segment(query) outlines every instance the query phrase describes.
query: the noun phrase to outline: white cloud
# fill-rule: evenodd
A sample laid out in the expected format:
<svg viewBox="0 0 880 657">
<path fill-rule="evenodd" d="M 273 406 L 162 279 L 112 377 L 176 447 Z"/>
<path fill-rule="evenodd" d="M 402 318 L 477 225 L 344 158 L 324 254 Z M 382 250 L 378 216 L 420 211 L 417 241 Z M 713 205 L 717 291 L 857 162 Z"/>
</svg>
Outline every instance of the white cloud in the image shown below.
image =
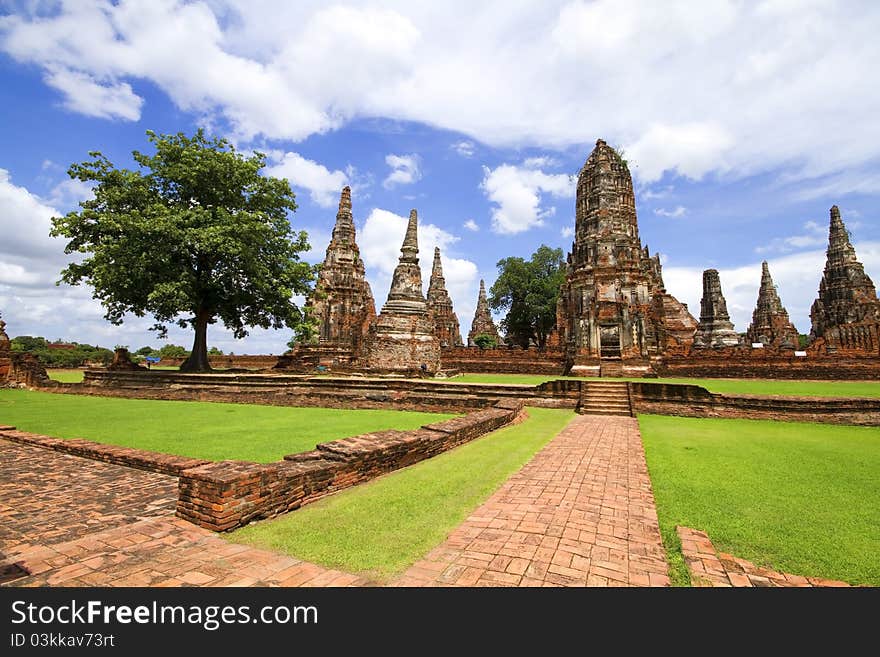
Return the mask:
<svg viewBox="0 0 880 657">
<path fill-rule="evenodd" d="M 561 233 L 562 237 L 566 238 L 570 238 L 575 235 L 574 234 L 574 228 L 570 226 L 566 226 L 561 229 Z"/>
<path fill-rule="evenodd" d="M 91 185 L 78 179 L 71 179 L 69 178 L 57 184 L 51 191 L 48 201 L 52 206 L 64 209 L 75 209 L 79 202 L 87 200 L 94 197 L 93 189 Z"/>
<path fill-rule="evenodd" d="M 306 189 L 310 192 L 310 196 L 313 202 L 322 207 L 329 208 L 334 206 L 338 201 L 342 188 L 349 183 L 349 177 L 345 172 L 338 170 L 331 171 L 323 165 L 308 159 L 295 152 L 286 152 L 274 158 L 276 163 L 266 168 L 266 174 L 275 177 L 286 178 L 292 186 Z"/>
<path fill-rule="evenodd" d="M 811 326 L 809 316 L 810 308 L 817 295 L 826 257 L 824 249 L 817 249 L 768 259 L 769 268 L 783 304 L 788 311 L 792 321 L 801 333 L 809 333 Z M 748 328 L 757 299 L 761 276 L 761 263 L 757 261 L 746 265 L 728 268 L 718 267 L 722 288 L 730 315 L 738 332 L 743 332 Z M 702 291 L 702 269 L 687 267 L 663 266 L 663 276 L 667 290 L 681 301 L 686 302 L 692 314 L 698 318 Z M 867 241 L 854 244 L 859 260 L 864 264 L 866 272 L 876 281 L 880 275 L 880 242 Z"/>
<path fill-rule="evenodd" d="M 184 3 L 164 2 L 64 3 L 50 13 L 39 2 L 18 5 L 19 13 L 0 18 L 0 48 L 18 61 L 37 64 L 72 109 L 91 115 L 135 119 L 142 103 L 130 84 L 141 79 L 158 86 L 183 110 L 226 119 L 236 136 L 298 140 L 339 127 L 357 116 L 419 122 L 465 135 L 458 143 L 479 141 L 493 146 L 583 147 L 601 136 L 624 146 L 637 177 L 655 181 L 667 170 L 698 180 L 713 171 L 735 176 L 786 169 L 798 180 L 813 180 L 812 194 L 877 190 L 876 170 L 880 149 L 880 95 L 871 80 L 871 63 L 880 59 L 878 3 L 774 2 L 757 4 L 728 1 L 644 3 L 633 0 L 517 4 L 513 9 L 505 2 L 431 4 L 393 0 L 382 7 L 327 5 L 320 2 L 280 4 L 266 0 Z"/>
<path fill-rule="evenodd" d="M 431 223 L 424 223 L 419 220 L 419 260 L 422 277 L 423 293 L 427 292 L 433 260 L 434 247 L 440 247 L 443 269 L 448 291 L 453 301 L 453 306 L 460 319 L 461 326 L 466 317 L 469 327 L 475 307 L 478 290 L 478 270 L 476 264 L 469 260 L 452 256 L 453 246 L 461 239 Z M 393 272 L 398 263 L 400 249 L 406 229 L 408 218 L 380 208 L 373 208 L 363 227 L 359 232 L 358 241 L 376 303 L 378 312 L 387 298 Z"/>
<path fill-rule="evenodd" d="M 464 222 L 463 227 L 468 230 L 474 232 L 478 232 L 480 229 L 478 224 L 472 219 L 469 219 Z"/>
<path fill-rule="evenodd" d="M 51 228 L 51 217 L 61 215 L 55 208 L 47 205 L 25 188 L 13 184 L 8 170 L 0 169 L 0 208 L 3 208 L 3 239 L 0 243 L 0 257 L 29 257 L 38 258 L 56 255 L 63 251 L 63 241 L 49 236 Z"/>
<path fill-rule="evenodd" d="M 383 186 L 387 189 L 391 189 L 397 185 L 404 185 L 414 183 L 421 179 L 422 175 L 420 168 L 420 157 L 416 154 L 400 155 L 390 154 L 385 157 L 385 162 L 392 170 L 383 182 Z"/>
<path fill-rule="evenodd" d="M 543 193 L 559 198 L 568 198 L 574 195 L 576 181 L 566 174 L 547 174 L 533 165 L 545 163 L 534 159 L 526 161 L 522 166 L 504 164 L 493 169 L 483 166 L 484 178 L 480 186 L 488 199 L 495 204 L 491 209 L 492 231 L 501 234 L 516 234 L 544 224 L 544 219 L 555 214 L 555 207 L 543 205 Z"/>
<path fill-rule="evenodd" d="M 462 140 L 452 144 L 451 147 L 459 155 L 466 158 L 474 157 L 475 151 L 475 144 L 469 140 Z"/>
<path fill-rule="evenodd" d="M 687 208 L 681 205 L 677 205 L 673 210 L 668 210 L 664 208 L 660 208 L 654 209 L 654 214 L 665 217 L 674 218 L 678 218 L 684 216 L 687 212 Z"/>
<path fill-rule="evenodd" d="M 101 83 L 89 74 L 65 68 L 52 68 L 46 72 L 44 79 L 48 85 L 62 92 L 65 98 L 64 105 L 70 110 L 89 116 L 111 119 L 117 118 L 130 121 L 140 120 L 143 98 L 135 94 L 128 83 L 116 82 Z"/>
<path fill-rule="evenodd" d="M 770 253 L 775 252 L 786 253 L 811 247 L 820 246 L 826 244 L 828 239 L 828 228 L 814 221 L 808 221 L 803 226 L 804 231 L 802 234 L 794 235 L 782 238 L 775 238 L 769 241 L 766 245 L 760 246 L 755 248 L 755 253 Z M 855 228 L 851 224 L 849 228 Z"/>
</svg>

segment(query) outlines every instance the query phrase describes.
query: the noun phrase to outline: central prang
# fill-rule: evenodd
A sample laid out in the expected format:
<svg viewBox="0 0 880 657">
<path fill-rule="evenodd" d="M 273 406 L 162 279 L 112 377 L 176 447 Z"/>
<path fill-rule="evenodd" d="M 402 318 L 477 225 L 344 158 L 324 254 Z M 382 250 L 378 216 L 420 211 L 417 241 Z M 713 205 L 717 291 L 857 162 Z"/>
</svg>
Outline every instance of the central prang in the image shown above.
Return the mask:
<svg viewBox="0 0 880 657">
<path fill-rule="evenodd" d="M 632 180 L 626 161 L 600 138 L 579 174 L 577 188 L 575 240 L 568 258 L 566 281 L 562 288 L 557 309 L 557 326 L 572 374 L 599 374 L 602 361 L 617 361 L 623 366 L 645 368 L 651 356 L 658 356 L 670 349 L 688 349 L 698 322 L 689 313 L 686 306 L 667 293 L 663 283 L 659 256 L 650 256 L 648 249 L 642 247 L 639 237 Z"/>
</svg>

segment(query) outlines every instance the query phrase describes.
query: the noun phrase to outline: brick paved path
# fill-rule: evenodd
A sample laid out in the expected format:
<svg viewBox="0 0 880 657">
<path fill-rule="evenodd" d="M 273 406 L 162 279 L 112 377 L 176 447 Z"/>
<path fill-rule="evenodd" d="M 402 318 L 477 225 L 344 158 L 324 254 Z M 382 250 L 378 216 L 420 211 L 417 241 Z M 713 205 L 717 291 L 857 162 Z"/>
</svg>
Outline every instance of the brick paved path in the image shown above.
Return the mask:
<svg viewBox="0 0 880 657">
<path fill-rule="evenodd" d="M 28 548 L 32 543 L 47 544 L 69 541 L 92 532 L 135 522 L 142 517 L 174 514 L 177 496 L 177 478 L 58 453 L 40 448 L 21 445 L 0 439 L 0 554 L 9 556 Z"/>
<path fill-rule="evenodd" d="M 7 553 L 0 561 L 20 563 L 30 574 L 10 582 L 11 586 L 264 586 L 369 586 L 365 579 L 279 554 L 232 543 L 215 534 L 173 517 L 176 488 L 175 478 L 0 441 L 0 551 Z M 668 585 L 667 571 L 638 425 L 632 417 L 577 416 L 568 426 L 451 534 L 448 540 L 407 571 L 395 584 L 409 586 Z"/>
<path fill-rule="evenodd" d="M 412 567 L 395 584 L 401 586 L 662 586 L 669 585 L 666 563 L 637 420 L 633 418 L 580 415 L 451 534 L 448 540 Z"/>
<path fill-rule="evenodd" d="M 363 578 L 336 570 L 331 570 L 281 554 L 228 542 L 216 534 L 177 518 L 167 516 L 153 518 L 91 534 L 65 543 L 33 547 L 17 555 L 16 561 L 25 565 L 31 576 L 10 582 L 12 586 L 349 586 L 361 586 L 367 583 Z"/>
<path fill-rule="evenodd" d="M 364 579 L 267 551 L 230 543 L 219 536 L 173 516 L 177 497 L 177 478 L 0 440 L 0 582 L 7 573 L 23 574 L 10 564 L 20 564 L 29 574 L 9 582 L 13 586 L 327 586 L 365 585 Z"/>
</svg>

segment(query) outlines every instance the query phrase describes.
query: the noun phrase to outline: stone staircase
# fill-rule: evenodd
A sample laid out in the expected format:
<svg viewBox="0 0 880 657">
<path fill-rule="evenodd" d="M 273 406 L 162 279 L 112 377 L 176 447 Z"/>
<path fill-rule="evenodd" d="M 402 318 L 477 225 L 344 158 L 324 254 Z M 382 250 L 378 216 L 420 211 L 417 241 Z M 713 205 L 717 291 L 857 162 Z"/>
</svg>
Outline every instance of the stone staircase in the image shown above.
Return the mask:
<svg viewBox="0 0 880 657">
<path fill-rule="evenodd" d="M 582 381 L 580 397 L 576 411 L 581 414 L 625 416 L 634 416 L 632 408 L 628 383 L 623 381 Z"/>
</svg>

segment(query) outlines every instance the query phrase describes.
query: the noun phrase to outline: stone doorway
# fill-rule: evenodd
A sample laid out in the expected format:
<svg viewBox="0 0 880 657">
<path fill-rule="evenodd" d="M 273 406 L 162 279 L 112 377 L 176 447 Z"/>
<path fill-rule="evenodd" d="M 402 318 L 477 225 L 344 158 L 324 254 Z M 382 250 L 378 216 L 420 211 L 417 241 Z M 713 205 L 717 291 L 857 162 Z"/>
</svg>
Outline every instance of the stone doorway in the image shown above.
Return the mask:
<svg viewBox="0 0 880 657">
<path fill-rule="evenodd" d="M 601 358 L 609 358 L 620 359 L 621 355 L 620 330 L 618 325 L 612 325 L 608 326 L 599 326 L 600 348 L 600 354 Z"/>
</svg>

